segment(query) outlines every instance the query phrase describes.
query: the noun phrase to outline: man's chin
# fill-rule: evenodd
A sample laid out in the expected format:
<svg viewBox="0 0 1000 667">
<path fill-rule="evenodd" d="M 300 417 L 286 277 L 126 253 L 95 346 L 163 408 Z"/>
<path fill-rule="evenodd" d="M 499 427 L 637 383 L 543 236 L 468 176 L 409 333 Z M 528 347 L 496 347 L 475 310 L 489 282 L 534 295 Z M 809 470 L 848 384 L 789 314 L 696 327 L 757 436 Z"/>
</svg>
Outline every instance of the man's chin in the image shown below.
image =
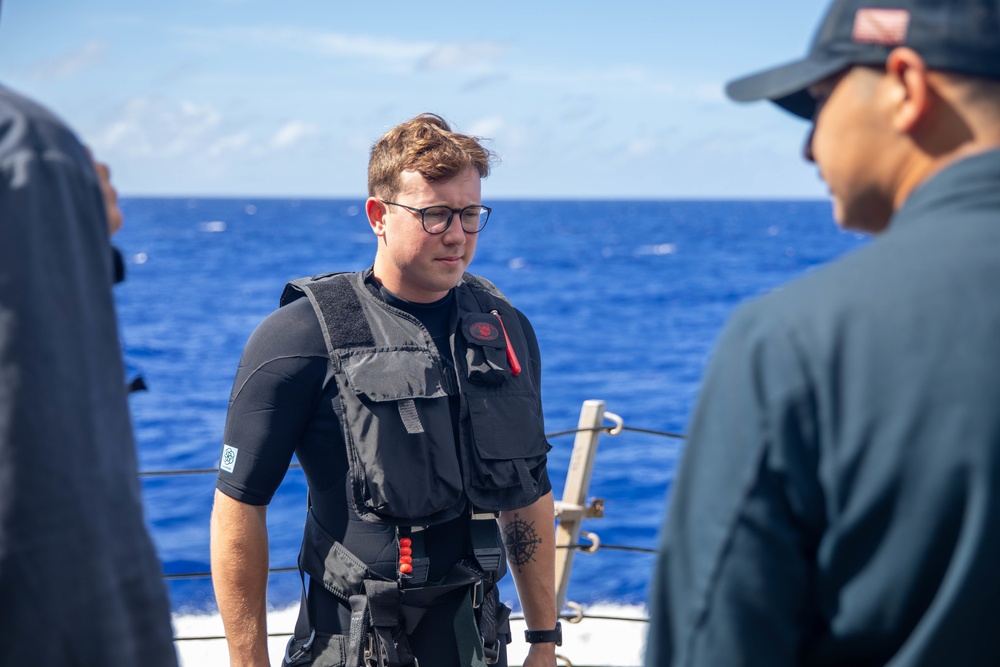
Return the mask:
<svg viewBox="0 0 1000 667">
<path fill-rule="evenodd" d="M 880 212 L 875 212 L 868 210 L 853 210 L 844 206 L 837 198 L 833 198 L 832 203 L 833 207 L 832 216 L 837 225 L 846 231 L 869 234 L 877 234 L 885 230 L 889 225 L 892 211 Z"/>
<path fill-rule="evenodd" d="M 432 282 L 435 291 L 444 292 L 449 291 L 460 283 L 465 272 L 463 268 L 447 272 L 446 274 L 439 274 Z"/>
</svg>

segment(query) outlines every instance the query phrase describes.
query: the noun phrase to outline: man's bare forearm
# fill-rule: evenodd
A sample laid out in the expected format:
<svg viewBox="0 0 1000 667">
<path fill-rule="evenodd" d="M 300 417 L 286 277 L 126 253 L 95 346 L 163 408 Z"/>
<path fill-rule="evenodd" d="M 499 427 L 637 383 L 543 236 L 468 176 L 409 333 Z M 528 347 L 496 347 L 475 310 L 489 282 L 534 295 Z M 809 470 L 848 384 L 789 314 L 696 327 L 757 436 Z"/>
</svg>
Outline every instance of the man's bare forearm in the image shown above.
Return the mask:
<svg viewBox="0 0 1000 667">
<path fill-rule="evenodd" d="M 213 583 L 220 612 L 226 632 L 231 667 L 268 667 L 266 616 L 266 593 L 269 563 L 266 521 L 266 507 L 249 505 L 235 500 L 216 490 L 211 522 L 211 559 Z"/>
<path fill-rule="evenodd" d="M 555 544 L 553 496 L 550 492 L 531 505 L 521 509 L 502 512 L 499 519 L 507 555 L 508 564 L 513 576 L 527 627 L 533 630 L 548 630 L 554 628 L 558 619 L 555 603 Z M 554 645 L 546 643 L 532 646 L 529 657 L 525 664 L 554 664 Z"/>
</svg>

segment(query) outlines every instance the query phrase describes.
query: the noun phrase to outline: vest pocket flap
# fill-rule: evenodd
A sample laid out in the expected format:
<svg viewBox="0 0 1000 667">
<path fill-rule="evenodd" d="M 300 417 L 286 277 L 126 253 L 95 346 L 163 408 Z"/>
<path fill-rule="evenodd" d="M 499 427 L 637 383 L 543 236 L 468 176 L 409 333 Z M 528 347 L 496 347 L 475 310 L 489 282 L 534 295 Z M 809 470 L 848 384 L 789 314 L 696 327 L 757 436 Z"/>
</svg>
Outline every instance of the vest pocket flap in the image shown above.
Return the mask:
<svg viewBox="0 0 1000 667">
<path fill-rule="evenodd" d="M 551 448 L 543 436 L 544 432 L 535 396 L 529 392 L 519 391 L 505 391 L 501 389 L 486 393 L 469 393 L 468 400 L 474 440 L 481 460 L 498 460 L 533 459 L 544 456 Z"/>
<path fill-rule="evenodd" d="M 420 348 L 406 349 L 353 351 L 340 355 L 339 359 L 349 387 L 357 394 L 378 402 L 418 398 L 438 398 L 446 396 L 441 373 L 426 350 Z"/>
<path fill-rule="evenodd" d="M 497 316 L 489 313 L 474 313 L 463 315 L 460 329 L 464 337 L 470 344 L 501 349 L 505 349 L 507 344 L 501 323 Z"/>
</svg>

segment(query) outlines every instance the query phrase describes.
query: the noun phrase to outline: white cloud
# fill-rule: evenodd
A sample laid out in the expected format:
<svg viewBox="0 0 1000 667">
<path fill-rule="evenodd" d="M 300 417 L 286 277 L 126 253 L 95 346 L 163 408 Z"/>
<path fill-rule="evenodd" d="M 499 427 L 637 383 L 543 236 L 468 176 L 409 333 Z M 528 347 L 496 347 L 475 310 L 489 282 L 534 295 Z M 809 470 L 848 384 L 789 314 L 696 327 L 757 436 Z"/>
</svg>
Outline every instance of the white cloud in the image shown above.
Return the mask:
<svg viewBox="0 0 1000 667">
<path fill-rule="evenodd" d="M 465 83 L 460 88 L 461 92 L 475 92 L 506 82 L 509 78 L 508 74 L 495 72 L 473 78 Z"/>
<path fill-rule="evenodd" d="M 250 142 L 250 137 L 248 133 L 244 132 L 222 136 L 211 144 L 205 152 L 208 157 L 216 158 L 228 153 L 237 152 L 246 147 Z"/>
<path fill-rule="evenodd" d="M 223 137 L 216 136 L 223 126 L 223 117 L 213 106 L 184 101 L 177 104 L 150 97 L 138 97 L 129 101 L 118 116 L 103 132 L 99 132 L 93 143 L 95 150 L 103 153 L 120 152 L 130 156 L 165 157 L 194 156 L 203 153 L 207 145 L 211 151 Z"/>
<path fill-rule="evenodd" d="M 362 35 L 358 36 L 294 27 L 278 27 L 232 26 L 219 29 L 212 29 L 195 26 L 175 27 L 175 32 L 184 36 L 214 43 L 224 41 L 257 48 L 276 49 L 336 57 L 359 57 L 386 60 L 415 60 L 423 57 L 435 47 L 432 43 Z"/>
<path fill-rule="evenodd" d="M 470 43 L 449 43 L 437 45 L 418 64 L 418 68 L 429 70 L 450 70 L 471 67 L 497 60 L 507 53 L 509 46 L 494 42 L 472 42 Z"/>
<path fill-rule="evenodd" d="M 92 143 L 95 150 L 104 156 L 141 157 L 161 160 L 175 158 L 186 160 L 217 162 L 229 160 L 234 156 L 258 158 L 274 151 L 285 151 L 321 134 L 320 127 L 300 120 L 292 120 L 282 125 L 269 136 L 254 128 L 228 118 L 214 106 L 186 100 L 180 102 L 150 97 L 138 97 L 129 101 L 117 116 L 103 130 L 96 133 Z"/>
<path fill-rule="evenodd" d="M 638 138 L 629 142 L 626 148 L 626 154 L 631 157 L 636 157 L 646 155 L 651 153 L 657 148 L 657 143 L 654 139 L 648 138 Z"/>
<path fill-rule="evenodd" d="M 467 68 L 495 60 L 507 52 L 508 46 L 495 42 L 440 42 L 394 38 L 382 35 L 358 35 L 295 27 L 253 26 L 232 26 L 219 29 L 212 29 L 196 26 L 174 27 L 174 31 L 182 36 L 195 39 L 199 48 L 203 48 L 205 43 L 224 41 L 261 49 L 273 49 L 338 58 L 358 58 L 386 62 L 407 64 L 419 69 L 434 70 L 449 70 Z"/>
<path fill-rule="evenodd" d="M 644 96 L 647 104 L 654 98 L 674 101 L 715 104 L 729 104 L 723 93 L 723 83 L 687 77 L 682 73 L 678 74 L 632 65 L 623 65 L 614 67 L 585 67 L 576 69 L 550 66 L 512 67 L 508 72 L 512 87 L 530 86 L 546 90 L 556 90 L 593 99 L 605 99 L 609 96 L 636 95 Z"/>
<path fill-rule="evenodd" d="M 427 43 L 367 36 L 357 36 L 293 28 L 274 29 L 246 28 L 236 28 L 231 30 L 231 37 L 238 40 L 245 39 L 254 45 L 276 47 L 299 51 L 303 50 L 320 55 L 339 57 L 359 57 L 386 60 L 409 60 L 421 57 L 432 47 Z"/>
<path fill-rule="evenodd" d="M 76 74 L 100 63 L 110 48 L 107 43 L 99 40 L 91 40 L 78 49 L 53 59 L 41 62 L 32 67 L 28 71 L 28 75 L 33 78 L 43 80 L 65 78 Z"/>
<path fill-rule="evenodd" d="M 428 42 L 416 42 L 382 37 L 354 36 L 332 33 L 293 31 L 288 31 L 291 38 L 302 39 L 304 43 L 312 45 L 321 54 L 331 56 L 361 57 L 388 60 L 411 60 L 421 57 L 434 47 Z"/>
<path fill-rule="evenodd" d="M 503 118 L 496 116 L 494 117 L 483 118 L 476 121 L 468 128 L 467 133 L 474 136 L 492 138 L 499 134 L 505 127 L 505 123 Z"/>
<path fill-rule="evenodd" d="M 274 135 L 269 143 L 272 149 L 279 150 L 283 150 L 291 148 L 307 138 L 318 135 L 320 131 L 318 127 L 314 125 L 300 121 L 291 121 L 282 126 Z"/>
</svg>

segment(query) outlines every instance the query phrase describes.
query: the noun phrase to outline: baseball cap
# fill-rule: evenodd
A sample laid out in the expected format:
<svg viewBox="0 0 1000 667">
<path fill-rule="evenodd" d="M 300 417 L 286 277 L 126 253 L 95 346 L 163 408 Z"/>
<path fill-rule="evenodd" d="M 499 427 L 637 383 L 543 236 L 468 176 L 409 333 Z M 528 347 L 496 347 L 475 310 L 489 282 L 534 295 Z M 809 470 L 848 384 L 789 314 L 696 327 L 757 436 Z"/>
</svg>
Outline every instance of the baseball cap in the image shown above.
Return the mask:
<svg viewBox="0 0 1000 667">
<path fill-rule="evenodd" d="M 768 99 L 794 114 L 810 120 L 814 114 L 816 104 L 806 89 L 825 78 L 854 65 L 883 65 L 894 47 L 907 46 L 919 53 L 929 69 L 1000 79 L 1000 0 L 834 0 L 816 34 L 805 58 L 732 81 L 725 88 L 731 100 L 744 102 Z"/>
</svg>

